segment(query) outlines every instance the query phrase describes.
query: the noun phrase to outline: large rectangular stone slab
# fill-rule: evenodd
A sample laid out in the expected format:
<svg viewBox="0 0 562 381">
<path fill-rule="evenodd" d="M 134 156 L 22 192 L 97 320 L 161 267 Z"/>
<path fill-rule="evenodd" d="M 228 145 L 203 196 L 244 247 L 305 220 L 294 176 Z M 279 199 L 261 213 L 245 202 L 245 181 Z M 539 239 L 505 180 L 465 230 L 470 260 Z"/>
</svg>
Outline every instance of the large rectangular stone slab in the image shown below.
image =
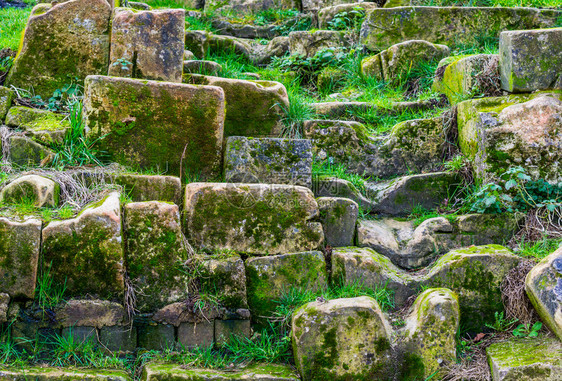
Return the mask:
<svg viewBox="0 0 562 381">
<path fill-rule="evenodd" d="M 71 380 L 94 381 L 131 381 L 132 379 L 125 371 L 117 370 L 101 370 L 73 369 L 49 368 L 50 367 L 38 368 L 30 368 L 13 370 L 9 369 L 4 369 L 0 370 L 0 381 L 26 381 L 30 380 L 39 381 L 62 381 Z"/>
<path fill-rule="evenodd" d="M 290 366 L 275 364 L 261 364 L 251 365 L 244 369 L 231 371 L 212 370 L 208 369 L 187 368 L 183 366 L 171 364 L 147 364 L 143 370 L 141 381 L 164 381 L 173 380 L 180 381 L 184 380 L 189 381 L 231 381 L 254 380 L 283 381 L 297 381 L 301 379 Z"/>
<path fill-rule="evenodd" d="M 368 14 L 361 28 L 361 42 L 373 51 L 381 51 L 392 45 L 409 40 L 422 40 L 452 46 L 456 44 L 475 44 L 482 36 L 498 37 L 501 31 L 509 30 L 545 28 L 554 27 L 562 12 L 555 10 L 541 10 L 534 8 L 480 7 L 414 7 L 408 6 L 404 7 L 374 9 Z"/>
<path fill-rule="evenodd" d="M 109 153 L 111 159 L 119 163 L 138 169 L 158 168 L 177 175 L 187 171 L 205 176 L 213 176 L 220 172 L 224 116 L 225 118 L 225 99 L 223 90 L 214 86 L 197 86 L 181 84 L 100 76 L 89 76 L 85 83 L 83 115 L 88 138 L 99 139 L 97 143 L 98 148 Z"/>
<path fill-rule="evenodd" d="M 537 90 L 562 89 L 562 28 L 555 28 L 551 29 L 510 31 L 500 33 L 500 69 L 502 89 L 512 92 L 532 92 Z"/>
<path fill-rule="evenodd" d="M 184 211 L 185 221 L 184 228 L 192 245 L 198 248 L 213 250 L 227 249 L 254 255 L 268 255 L 313 250 L 319 247 L 324 239 L 321 223 L 310 221 L 319 215 L 318 205 L 311 191 L 305 187 L 282 185 L 215 183 L 193 183 L 186 185 Z"/>
</svg>

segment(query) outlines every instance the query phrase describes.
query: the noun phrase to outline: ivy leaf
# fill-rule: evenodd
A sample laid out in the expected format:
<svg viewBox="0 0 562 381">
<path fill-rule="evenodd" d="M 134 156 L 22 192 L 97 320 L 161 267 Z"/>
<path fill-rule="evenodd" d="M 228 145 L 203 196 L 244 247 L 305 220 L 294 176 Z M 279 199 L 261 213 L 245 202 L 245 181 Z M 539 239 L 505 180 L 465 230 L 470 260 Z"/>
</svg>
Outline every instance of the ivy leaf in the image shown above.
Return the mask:
<svg viewBox="0 0 562 381">
<path fill-rule="evenodd" d="M 509 190 L 517 186 L 517 182 L 515 180 L 511 179 L 512 180 L 507 181 L 505 185 L 505 189 L 508 190 Z"/>
</svg>

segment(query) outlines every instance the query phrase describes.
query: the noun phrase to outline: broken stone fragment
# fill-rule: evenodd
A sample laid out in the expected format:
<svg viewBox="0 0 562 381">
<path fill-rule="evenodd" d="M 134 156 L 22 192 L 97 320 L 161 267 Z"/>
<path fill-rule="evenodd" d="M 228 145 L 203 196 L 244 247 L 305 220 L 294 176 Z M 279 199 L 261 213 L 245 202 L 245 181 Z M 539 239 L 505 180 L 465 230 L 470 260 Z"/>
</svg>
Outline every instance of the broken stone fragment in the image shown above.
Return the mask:
<svg viewBox="0 0 562 381">
<path fill-rule="evenodd" d="M 355 231 L 359 210 L 358 204 L 354 201 L 346 198 L 326 197 L 317 198 L 320 212 L 320 217 L 323 227 L 326 245 L 333 247 L 353 246 L 354 241 Z"/>
<path fill-rule="evenodd" d="M 31 203 L 36 207 L 40 208 L 45 207 L 58 207 L 60 188 L 59 184 L 48 178 L 36 175 L 27 175 L 18 178 L 7 185 L 0 191 L 0 202 L 16 204 L 24 202 Z"/>
</svg>

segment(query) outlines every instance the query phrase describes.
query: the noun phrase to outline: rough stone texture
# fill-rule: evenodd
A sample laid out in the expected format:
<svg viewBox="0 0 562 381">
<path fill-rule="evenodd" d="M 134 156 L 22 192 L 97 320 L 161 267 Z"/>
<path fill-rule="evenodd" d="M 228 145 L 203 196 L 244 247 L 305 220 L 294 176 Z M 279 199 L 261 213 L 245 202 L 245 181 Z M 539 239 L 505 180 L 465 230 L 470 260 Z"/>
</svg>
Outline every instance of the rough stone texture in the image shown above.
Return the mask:
<svg viewBox="0 0 562 381">
<path fill-rule="evenodd" d="M 137 307 L 141 312 L 150 312 L 169 304 L 186 299 L 188 294 L 189 270 L 184 264 L 188 259 L 188 247 L 181 228 L 179 208 L 176 204 L 152 201 L 151 202 L 129 203 L 124 206 L 124 228 L 126 233 L 125 250 L 128 274 L 132 284 L 136 291 Z"/>
<path fill-rule="evenodd" d="M 309 252 L 250 258 L 246 262 L 246 269 L 248 281 L 248 300 L 254 318 L 263 318 L 272 316 L 278 301 L 287 291 L 289 287 L 312 291 L 318 291 L 327 286 L 328 278 L 326 271 L 326 265 L 323 254 L 317 251 Z"/>
<path fill-rule="evenodd" d="M 10 299 L 9 295 L 5 293 L 0 293 L 0 324 L 2 324 L 8 321 L 8 311 Z"/>
<path fill-rule="evenodd" d="M 322 121 L 317 120 L 305 122 L 305 135 L 312 140 L 314 153 L 322 160 L 328 158 L 333 158 L 336 162 L 344 164 L 350 172 L 372 177 L 392 177 L 401 174 L 432 171 L 443 163 L 443 152 L 446 141 L 445 131 L 441 117 L 432 119 L 419 119 L 402 122 L 393 127 L 388 135 L 376 137 L 370 136 L 364 125 L 356 122 L 351 122 L 330 120 Z"/>
<path fill-rule="evenodd" d="M 318 176 L 314 176 L 312 188 L 316 197 L 335 197 L 346 198 L 356 202 L 363 210 L 368 211 L 372 209 L 372 202 L 367 198 L 349 181 L 333 177 L 320 175 Z"/>
<path fill-rule="evenodd" d="M 267 25 L 263 26 L 229 22 L 228 19 L 215 19 L 211 21 L 214 30 L 216 30 L 217 34 L 231 36 L 239 38 L 252 39 L 272 39 L 280 34 L 277 30 L 279 25 Z"/>
<path fill-rule="evenodd" d="M 208 347 L 214 344 L 214 321 L 208 322 L 204 321 L 199 323 L 181 323 L 178 329 L 178 343 L 187 348 Z"/>
<path fill-rule="evenodd" d="M 28 21 L 20 50 L 12 68 L 6 80 L 6 86 L 14 86 L 18 88 L 28 88 L 32 86 L 35 94 L 40 95 L 44 100 L 52 96 L 54 91 L 61 88 L 67 84 L 83 81 L 87 75 L 106 73 L 109 53 L 109 36 L 111 7 L 106 0 L 72 0 L 54 5 L 40 4 L 35 7 Z"/>
<path fill-rule="evenodd" d="M 84 120 L 88 138 L 99 139 L 97 147 L 111 154 L 114 161 L 128 166 L 147 169 L 154 168 L 166 169 L 170 174 L 178 174 L 187 170 L 207 176 L 217 175 L 220 169 L 225 103 L 224 93 L 220 88 L 209 86 L 195 86 L 171 83 L 99 76 L 89 76 L 86 81 L 84 95 Z"/>
<path fill-rule="evenodd" d="M 562 27 L 544 30 L 532 30 L 501 32 L 500 37 L 500 68 L 502 89 L 512 92 L 532 92 L 537 90 L 562 89 Z"/>
<path fill-rule="evenodd" d="M 353 3 L 357 0 L 302 0 L 302 5 L 303 11 L 316 12 L 321 9 L 327 7 L 336 5 L 338 4 Z"/>
<path fill-rule="evenodd" d="M 462 180 L 457 174 L 450 172 L 438 172 L 425 174 L 406 176 L 392 180 L 376 183 L 366 183 L 367 193 L 373 201 L 373 206 L 371 212 L 389 215 L 407 215 L 411 213 L 414 207 L 420 206 L 428 210 L 432 210 L 442 204 L 447 199 L 454 194 L 457 187 L 461 185 Z"/>
<path fill-rule="evenodd" d="M 102 298 L 110 298 L 123 295 L 124 289 L 124 257 L 122 241 L 121 214 L 119 197 L 118 193 L 113 192 L 106 197 L 84 209 L 76 218 L 62 221 L 51 221 L 42 231 L 42 251 L 45 266 L 52 277 L 54 284 L 65 284 L 67 296 L 96 295 Z"/>
<path fill-rule="evenodd" d="M 26 201 L 32 202 L 34 206 L 41 208 L 42 207 L 54 207 L 58 206 L 60 188 L 58 184 L 51 179 L 36 175 L 25 175 L 11 182 L 0 191 L 0 202 L 9 203 L 18 203 Z"/>
<path fill-rule="evenodd" d="M 242 370 L 230 371 L 190 368 L 172 364 L 168 365 L 162 364 L 149 364 L 144 367 L 141 379 L 144 381 L 166 381 L 172 379 L 178 381 L 231 381 L 254 380 L 281 381 L 299 381 L 299 377 L 290 366 L 277 364 L 259 364 L 251 365 Z"/>
<path fill-rule="evenodd" d="M 390 329 L 377 302 L 368 296 L 348 299 L 337 299 L 324 302 L 314 302 L 306 304 L 295 312 L 292 319 L 292 331 L 293 351 L 297 368 L 304 381 L 314 380 L 357 379 L 388 379 L 391 373 L 389 357 L 390 353 Z"/>
<path fill-rule="evenodd" d="M 208 40 L 209 32 L 202 30 L 186 30 L 184 42 L 185 42 L 185 49 L 187 49 L 194 54 L 195 57 L 199 59 L 204 59 L 207 50 L 209 46 Z"/>
<path fill-rule="evenodd" d="M 525 283 L 525 288 L 528 296 L 539 315 L 541 319 L 556 336 L 562 340 L 562 248 L 556 251 L 545 258 L 528 273 Z"/>
<path fill-rule="evenodd" d="M 161 351 L 173 347 L 175 340 L 175 336 L 174 327 L 170 325 L 159 324 L 157 325 L 142 325 L 138 327 L 137 335 L 138 337 L 138 347 L 150 350 L 154 350 Z"/>
<path fill-rule="evenodd" d="M 24 136 L 18 135 L 12 135 L 9 139 L 9 161 L 13 164 L 24 167 L 33 167 L 42 166 L 50 161 L 54 155 L 54 152 L 42 145 Z"/>
<path fill-rule="evenodd" d="M 6 87 L 0 86 L 0 123 L 1 123 L 5 120 L 6 115 L 12 104 L 12 101 L 14 97 L 14 94 L 12 90 Z"/>
<path fill-rule="evenodd" d="M 469 45 L 477 43 L 477 39 L 483 36 L 490 36 L 497 37 L 502 30 L 510 30 L 554 27 L 561 12 L 554 10 L 540 10 L 535 8 L 477 7 L 407 7 L 373 9 L 367 16 L 361 28 L 361 42 L 373 51 L 381 51 L 392 45 L 408 40 L 424 40 L 434 43 L 452 45 L 464 43 Z"/>
<path fill-rule="evenodd" d="M 174 9 L 143 11 L 138 11 L 128 8 L 115 8 L 113 12 L 111 39 L 111 49 L 108 74 L 114 76 L 140 78 L 173 82 L 181 82 L 183 69 L 183 55 L 185 48 L 185 9 Z"/>
<path fill-rule="evenodd" d="M 127 372 L 119 370 L 100 370 L 48 368 L 49 367 L 33 368 L 32 367 L 19 370 L 0 370 L 0 381 L 26 381 L 32 379 L 35 381 L 51 381 L 72 380 L 95 381 L 132 381 Z"/>
<path fill-rule="evenodd" d="M 252 13 L 262 11 L 269 9 L 292 9 L 299 8 L 299 3 L 294 0 L 229 0 L 225 1 L 215 0 L 208 0 L 204 2 L 205 12 L 217 10 L 226 11 L 232 11 L 244 13 Z"/>
<path fill-rule="evenodd" d="M 215 305 L 210 305 L 208 304 L 202 307 L 202 311 L 195 311 L 183 301 L 182 302 L 178 302 L 167 305 L 154 313 L 152 317 L 152 322 L 177 327 L 181 326 L 182 323 L 198 323 L 206 321 L 212 321 L 214 319 L 223 317 L 223 311 Z"/>
<path fill-rule="evenodd" d="M 499 66 L 499 56 L 494 54 L 480 54 L 474 55 L 446 58 L 440 62 L 434 81 L 432 89 L 446 95 L 452 105 L 467 99 L 473 98 L 477 96 L 497 96 L 500 91 Z"/>
<path fill-rule="evenodd" d="M 486 181 L 502 173 L 511 166 L 522 166 L 533 179 L 544 179 L 550 182 L 558 182 L 562 180 L 562 135 L 558 134 L 562 126 L 562 108 L 561 93 L 536 93 L 528 95 L 485 98 L 463 102 L 458 105 L 458 117 L 459 145 L 464 155 L 473 160 L 477 177 Z"/>
<path fill-rule="evenodd" d="M 292 139 L 266 138 L 258 139 L 234 136 L 227 139 L 225 155 L 225 182 L 250 183 L 287 184 L 311 187 L 312 180 L 311 176 L 312 170 L 312 149 L 310 140 L 302 139 Z"/>
<path fill-rule="evenodd" d="M 277 254 L 313 250 L 319 247 L 323 241 L 322 224 L 310 221 L 319 215 L 318 206 L 311 191 L 304 187 L 284 185 L 244 184 L 220 183 L 193 183 L 187 185 L 184 208 L 185 222 L 184 227 L 192 245 L 199 248 L 216 249 L 228 249 L 247 254 Z"/>
<path fill-rule="evenodd" d="M 337 14 L 344 12 L 350 12 L 356 10 L 363 10 L 367 12 L 379 6 L 373 2 L 351 2 L 353 3 L 336 4 L 332 6 L 324 7 L 318 11 L 318 21 L 319 29 L 328 29 L 330 23 L 334 18 Z"/>
<path fill-rule="evenodd" d="M 361 247 L 368 247 L 389 258 L 398 266 L 409 269 L 413 269 L 426 266 L 438 256 L 451 250 L 473 245 L 480 245 L 500 243 L 508 241 L 518 229 L 521 215 L 500 214 L 471 214 L 451 218 L 439 217 L 429 219 L 416 226 L 413 221 L 404 221 L 400 219 L 387 218 L 380 220 L 360 220 L 357 229 L 357 245 Z"/>
<path fill-rule="evenodd" d="M 294 31 L 289 34 L 289 50 L 292 55 L 297 55 L 303 57 L 311 57 L 321 50 L 328 48 L 340 49 L 349 46 L 350 42 L 345 33 L 340 31 L 322 30 L 318 30 L 314 31 Z"/>
<path fill-rule="evenodd" d="M 210 75 L 218 75 L 223 69 L 221 65 L 217 63 L 212 61 L 200 60 L 185 60 L 183 63 L 183 73 L 190 73 Z"/>
<path fill-rule="evenodd" d="M 370 76 L 378 78 L 379 80 L 392 81 L 398 80 L 408 74 L 412 70 L 421 64 L 434 61 L 438 61 L 449 55 L 450 50 L 447 46 L 443 45 L 434 44 L 430 42 L 421 40 L 407 41 L 394 45 L 375 56 L 366 58 L 362 62 L 362 74 L 366 76 Z"/>
<path fill-rule="evenodd" d="M 512 338 L 507 341 L 493 344 L 488 347 L 486 351 L 489 365 L 491 369 L 493 381 L 559 381 L 562 377 L 562 344 L 555 339 L 544 337 L 537 338 Z"/>
<path fill-rule="evenodd" d="M 289 37 L 285 36 L 274 37 L 267 45 L 256 44 L 252 45 L 252 51 L 249 58 L 256 65 L 266 65 L 270 63 L 273 57 L 282 57 L 286 55 L 289 50 Z"/>
<path fill-rule="evenodd" d="M 6 125 L 24 130 L 26 134 L 30 136 L 35 140 L 41 143 L 47 144 L 58 143 L 62 143 L 66 132 L 70 125 L 67 115 L 62 114 L 58 114 L 45 110 L 17 106 L 9 109 L 6 118 Z"/>
<path fill-rule="evenodd" d="M 218 86 L 224 90 L 228 110 L 224 122 L 224 137 L 235 136 L 249 136 L 253 137 L 276 136 L 280 135 L 283 127 L 282 118 L 284 114 L 283 109 L 289 106 L 288 96 L 285 88 L 280 82 L 242 80 L 196 75 L 186 75 L 183 82 L 203 85 Z"/>
<path fill-rule="evenodd" d="M 412 311 L 406 320 L 406 341 L 405 348 L 407 352 L 407 362 L 421 364 L 418 368 L 412 366 L 409 374 L 405 375 L 405 379 L 426 379 L 456 360 L 456 337 L 459 327 L 460 313 L 457 295 L 449 289 L 441 288 L 426 290 L 416 298 Z"/>
<path fill-rule="evenodd" d="M 95 343 L 97 340 L 97 331 L 95 327 L 79 326 L 75 327 L 66 327 L 61 330 L 61 334 L 60 336 L 68 340 L 72 340 L 75 343 L 81 343 L 90 342 Z"/>
<path fill-rule="evenodd" d="M 323 227 L 326 245 L 334 247 L 352 246 L 354 242 L 355 228 L 359 211 L 359 205 L 354 201 L 346 198 L 322 197 L 317 199 L 320 212 L 320 217 Z"/>
<path fill-rule="evenodd" d="M 33 298 L 35 290 L 37 272 L 41 241 L 41 221 L 34 219 L 28 220 L 22 223 L 11 221 L 5 218 L 0 218 L 0 293 L 4 293 L 8 294 L 12 297 L 18 297 Z"/>
<path fill-rule="evenodd" d="M 123 186 L 125 192 L 134 202 L 151 201 L 157 201 L 172 202 L 178 205 L 182 205 L 182 198 L 181 183 L 179 177 L 170 176 L 154 175 L 122 174 L 115 174 L 112 180 L 117 184 Z"/>
<path fill-rule="evenodd" d="M 215 340 L 218 346 L 226 343 L 230 341 L 233 336 L 236 336 L 240 338 L 250 338 L 252 333 L 250 320 L 243 320 L 233 319 L 231 320 L 215 320 Z"/>
<path fill-rule="evenodd" d="M 346 101 L 322 102 L 309 104 L 318 116 L 335 119 L 340 118 L 344 119 L 351 113 L 366 111 L 372 111 L 376 110 L 384 114 L 399 113 L 408 110 L 414 111 L 419 110 L 429 110 L 434 109 L 434 105 L 431 101 L 425 100 L 401 102 L 391 102 L 388 106 L 382 107 L 377 106 L 370 102 Z"/>
<path fill-rule="evenodd" d="M 246 273 L 243 260 L 238 254 L 216 254 L 214 255 L 202 255 L 197 258 L 200 264 L 198 267 L 199 273 L 199 280 L 202 293 L 214 296 L 220 300 L 221 306 L 231 311 L 235 311 L 248 308 L 246 284 L 247 284 Z"/>
<path fill-rule="evenodd" d="M 137 347 L 137 330 L 128 326 L 114 326 L 104 327 L 100 329 L 99 338 L 100 343 L 106 347 L 110 351 L 122 353 L 130 353 L 135 351 Z"/>
</svg>

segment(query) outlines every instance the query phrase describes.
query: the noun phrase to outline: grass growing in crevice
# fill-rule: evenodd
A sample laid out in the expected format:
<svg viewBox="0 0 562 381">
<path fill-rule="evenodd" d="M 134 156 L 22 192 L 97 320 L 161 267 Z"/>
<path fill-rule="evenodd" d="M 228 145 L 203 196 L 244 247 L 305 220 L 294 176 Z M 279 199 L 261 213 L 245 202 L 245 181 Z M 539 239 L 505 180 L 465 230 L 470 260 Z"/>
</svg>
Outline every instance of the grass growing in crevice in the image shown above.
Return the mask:
<svg viewBox="0 0 562 381">
<path fill-rule="evenodd" d="M 352 184 L 361 192 L 364 193 L 366 189 L 365 186 L 365 182 L 369 180 L 357 174 L 350 173 L 345 165 L 336 163 L 330 158 L 324 160 L 314 159 L 312 165 L 312 173 L 313 177 L 334 177 L 340 179 L 349 181 Z"/>
</svg>

